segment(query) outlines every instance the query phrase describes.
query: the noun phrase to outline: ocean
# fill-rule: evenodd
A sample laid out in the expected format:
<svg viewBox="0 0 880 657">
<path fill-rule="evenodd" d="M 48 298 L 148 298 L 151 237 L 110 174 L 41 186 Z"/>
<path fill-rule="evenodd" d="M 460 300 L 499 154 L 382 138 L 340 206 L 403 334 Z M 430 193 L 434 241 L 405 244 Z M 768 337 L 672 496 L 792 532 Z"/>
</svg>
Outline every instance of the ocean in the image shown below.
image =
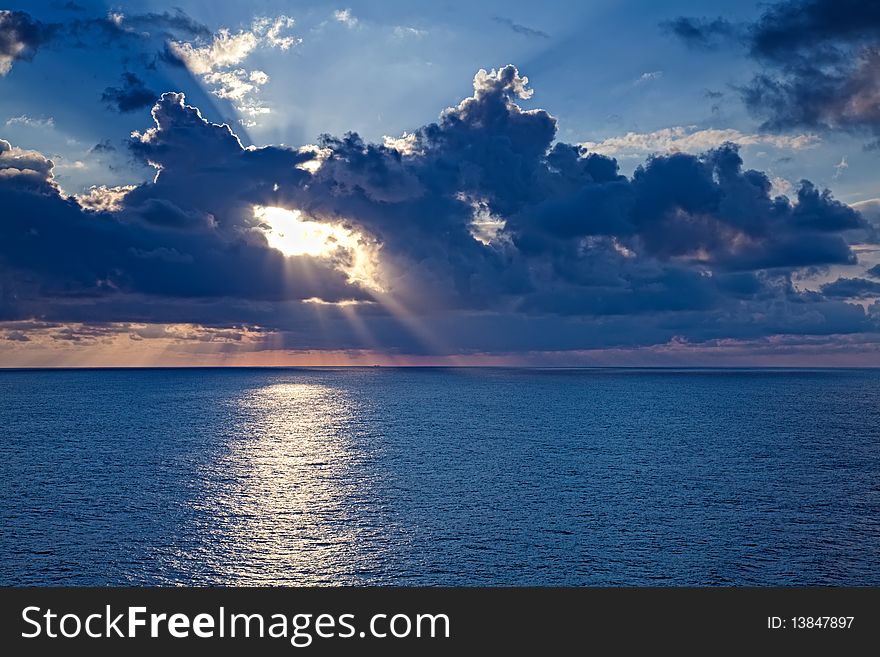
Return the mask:
<svg viewBox="0 0 880 657">
<path fill-rule="evenodd" d="M 674 585 L 880 585 L 880 370 L 705 370 L 409 368 L 237 369 L 184 369 L 0 371 L 0 585 Z"/>
</svg>

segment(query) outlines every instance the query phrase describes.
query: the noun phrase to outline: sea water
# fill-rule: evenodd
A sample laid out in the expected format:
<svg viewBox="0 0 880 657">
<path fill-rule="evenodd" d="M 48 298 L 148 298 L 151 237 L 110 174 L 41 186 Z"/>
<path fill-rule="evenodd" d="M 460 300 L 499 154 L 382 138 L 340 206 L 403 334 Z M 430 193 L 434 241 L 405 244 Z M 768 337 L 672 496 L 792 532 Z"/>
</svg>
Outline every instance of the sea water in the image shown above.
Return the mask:
<svg viewBox="0 0 880 657">
<path fill-rule="evenodd" d="M 0 585 L 880 585 L 880 372 L 868 370 L 718 370 L 353 368 L 349 369 L 202 369 L 0 371 Z"/>
</svg>

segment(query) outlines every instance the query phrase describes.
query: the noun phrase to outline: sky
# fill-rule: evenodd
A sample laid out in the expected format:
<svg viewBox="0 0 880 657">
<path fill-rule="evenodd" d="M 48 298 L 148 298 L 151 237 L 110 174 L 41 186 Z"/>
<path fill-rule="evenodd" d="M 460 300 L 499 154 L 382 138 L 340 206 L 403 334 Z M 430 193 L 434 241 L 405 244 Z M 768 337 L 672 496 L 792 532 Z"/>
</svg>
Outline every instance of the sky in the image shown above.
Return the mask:
<svg viewBox="0 0 880 657">
<path fill-rule="evenodd" d="M 880 3 L 860 0 L 789 0 L 782 2 L 364 2 L 100 2 L 6 2 L 0 12 L 0 366 L 329 365 L 740 366 L 880 366 L 880 184 L 875 176 L 880 149 Z"/>
</svg>

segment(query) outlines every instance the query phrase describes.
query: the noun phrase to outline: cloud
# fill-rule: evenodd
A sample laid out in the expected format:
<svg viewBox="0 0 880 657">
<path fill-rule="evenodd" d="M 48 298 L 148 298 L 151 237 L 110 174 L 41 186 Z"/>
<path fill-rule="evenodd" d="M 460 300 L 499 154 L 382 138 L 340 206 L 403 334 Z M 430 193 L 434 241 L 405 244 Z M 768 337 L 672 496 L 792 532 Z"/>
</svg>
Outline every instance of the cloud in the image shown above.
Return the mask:
<svg viewBox="0 0 880 657">
<path fill-rule="evenodd" d="M 96 188 L 78 201 L 63 195 L 52 178 L 52 163 L 40 154 L 11 147 L 7 142 L 0 142 L 0 202 L 4 209 L 4 221 L 0 225 L 3 246 L 2 259 L 6 274 L 12 276 L 12 289 L 27 292 L 32 271 L 40 273 L 39 293 L 54 298 L 70 295 L 92 297 L 144 294 L 163 297 L 241 297 L 254 301 L 320 297 L 330 300 L 365 297 L 364 292 L 331 264 L 309 258 L 287 258 L 268 246 L 253 217 L 252 205 L 238 195 L 247 193 L 234 181 L 249 169 L 268 162 L 289 172 L 278 172 L 277 180 L 296 181 L 307 175 L 294 166 L 309 156 L 285 149 L 245 150 L 227 127 L 206 123 L 195 109 L 185 106 L 181 95 L 165 94 L 153 110 L 157 126 L 136 138 L 134 153 L 161 168 L 155 182 L 132 188 Z M 253 201 L 261 201 L 272 189 L 252 190 Z M 211 173 L 213 166 L 229 171 L 226 182 Z M 229 194 L 212 187 L 216 184 L 228 184 Z"/>
<path fill-rule="evenodd" d="M 243 61 L 258 46 L 258 37 L 254 32 L 242 30 L 235 34 L 231 33 L 227 28 L 221 28 L 213 38 L 209 44 L 199 47 L 189 43 L 171 42 L 169 45 L 172 51 L 186 66 L 192 73 L 204 75 L 209 74 L 218 69 L 236 65 Z"/>
<path fill-rule="evenodd" d="M 269 76 L 261 70 L 249 70 L 238 66 L 259 47 L 264 46 L 286 51 L 300 42 L 299 38 L 283 33 L 296 25 L 293 18 L 283 15 L 275 18 L 262 17 L 254 20 L 250 30 L 241 30 L 234 34 L 227 28 L 220 29 L 207 43 L 170 41 L 167 45 L 166 59 L 181 64 L 193 73 L 201 76 L 204 81 L 212 87 L 212 93 L 217 97 L 235 102 L 239 112 L 250 118 L 242 119 L 242 124 L 250 126 L 255 125 L 254 117 L 271 112 L 254 96 L 258 89 L 269 81 Z"/>
<path fill-rule="evenodd" d="M 283 35 L 282 31 L 292 29 L 295 25 L 295 20 L 289 16 L 284 15 L 274 18 L 267 18 L 269 17 L 258 18 L 254 23 L 253 29 L 256 34 L 263 35 L 266 43 L 270 46 L 285 51 L 300 43 L 302 39 L 289 35 Z"/>
<path fill-rule="evenodd" d="M 833 282 L 823 285 L 821 291 L 825 296 L 851 299 L 856 298 L 880 298 L 880 282 L 870 280 L 862 278 L 839 278 Z"/>
<path fill-rule="evenodd" d="M 125 72 L 122 77 L 122 85 L 118 87 L 107 87 L 101 96 L 103 101 L 120 112 L 132 112 L 152 105 L 158 96 L 156 92 L 146 87 L 145 82 L 132 72 Z"/>
<path fill-rule="evenodd" d="M 644 83 L 659 79 L 663 76 L 663 71 L 657 71 L 647 72 L 642 74 L 636 81 L 636 84 L 644 84 Z"/>
<path fill-rule="evenodd" d="M 132 185 L 127 186 L 110 187 L 104 186 L 94 186 L 89 189 L 87 193 L 80 195 L 76 195 L 75 198 L 80 207 L 96 212 L 117 212 L 123 208 L 125 196 L 137 186 Z"/>
<path fill-rule="evenodd" d="M 23 190 L 28 192 L 52 195 L 58 191 L 53 179 L 54 163 L 41 153 L 12 146 L 9 142 L 0 139 L 0 188 Z"/>
<path fill-rule="evenodd" d="M 333 19 L 349 28 L 353 28 L 357 26 L 360 20 L 353 16 L 351 9 L 341 9 L 333 11 Z"/>
<path fill-rule="evenodd" d="M 812 53 L 824 46 L 834 46 L 880 38 L 880 9 L 874 3 L 857 0 L 790 0 L 769 6 L 759 20 L 750 26 L 750 46 L 756 55 L 787 62 L 799 54 Z M 836 57 L 837 53 L 827 52 L 828 57 Z"/>
<path fill-rule="evenodd" d="M 55 122 L 53 117 L 42 118 L 36 118 L 25 115 L 21 115 L 19 116 L 10 118 L 4 124 L 9 127 L 14 126 L 23 126 L 33 128 L 55 128 Z"/>
<path fill-rule="evenodd" d="M 665 153 L 676 152 L 699 153 L 719 146 L 727 142 L 735 143 L 743 146 L 764 145 L 779 149 L 799 150 L 816 146 L 820 140 L 816 134 L 780 135 L 765 133 L 752 134 L 733 129 L 698 129 L 692 126 L 678 126 L 647 133 L 630 132 L 622 136 L 608 138 L 600 142 L 586 142 L 581 145 L 590 152 L 621 157 L 643 157 L 652 153 Z"/>
<path fill-rule="evenodd" d="M 24 333 L 20 331 L 5 331 L 2 337 L 5 340 L 16 342 L 29 342 L 30 338 Z"/>
<path fill-rule="evenodd" d="M 132 14 L 110 11 L 105 16 L 76 19 L 67 26 L 66 35 L 75 38 L 80 38 L 89 33 L 97 33 L 110 41 L 144 41 L 157 37 L 161 39 L 177 39 L 183 36 L 204 38 L 210 36 L 211 32 L 205 25 L 189 17 L 183 10 L 178 8 L 172 12 L 166 11 L 161 13 L 155 12 Z"/>
<path fill-rule="evenodd" d="M 673 20 L 660 24 L 664 29 L 677 37 L 690 47 L 700 49 L 709 49 L 716 48 L 737 35 L 737 27 L 723 18 L 717 18 L 712 20 L 683 17 L 679 17 Z"/>
<path fill-rule="evenodd" d="M 374 144 L 353 133 L 322 136 L 315 147 L 243 147 L 231 127 L 208 121 L 178 93 L 164 93 L 152 109 L 153 125 L 131 135 L 130 154 L 157 169 L 154 180 L 126 188 L 96 187 L 80 197 L 67 197 L 55 184 L 51 159 L 0 141 L 0 321 L 41 321 L 92 326 L 101 323 L 187 324 L 213 328 L 260 327 L 260 349 L 380 349 L 387 352 L 432 354 L 587 349 L 720 340 L 757 340 L 776 335 L 817 336 L 878 332 L 877 314 L 865 308 L 862 289 L 797 290 L 791 280 L 802 269 L 854 264 L 857 258 L 846 236 L 867 226 L 863 215 L 807 181 L 799 183 L 792 199 L 775 196 L 769 175 L 745 168 L 735 145 L 720 144 L 699 153 L 660 153 L 648 158 L 631 176 L 621 175 L 614 158 L 557 141 L 557 120 L 545 109 L 524 109 L 517 103 L 534 95 L 527 78 L 511 65 L 476 72 L 471 95 L 441 112 L 438 119 L 396 140 Z M 257 208 L 284 208 L 357 245 L 332 244 L 307 255 L 286 256 L 268 245 L 266 212 Z M 370 280 L 352 275 L 361 257 L 370 258 Z"/>
<path fill-rule="evenodd" d="M 764 125 L 769 129 L 780 130 L 799 127 L 834 130 L 866 130 L 876 133 L 880 130 L 880 115 L 876 103 L 876 72 L 880 66 L 880 51 L 865 48 L 830 66 L 807 63 L 806 57 L 795 66 L 784 66 L 781 75 L 767 73 L 756 76 L 743 91 L 743 97 L 748 108 L 765 119 Z"/>
<path fill-rule="evenodd" d="M 34 19 L 26 13 L 18 11 L 0 10 L 0 76 L 4 76 L 10 72 L 13 63 L 18 60 L 30 61 L 40 47 L 50 41 L 59 30 L 59 26 L 54 24 L 46 24 Z"/>
<path fill-rule="evenodd" d="M 172 11 L 136 13 L 126 13 L 122 11 L 110 11 L 101 16 L 90 16 L 84 11 L 78 11 L 74 17 L 59 26 L 53 36 L 56 43 L 62 46 L 81 48 L 119 49 L 124 52 L 127 67 L 140 63 L 147 69 L 153 69 L 158 61 L 170 64 L 180 63 L 171 52 L 166 43 L 173 41 L 204 39 L 211 35 L 211 31 L 203 24 L 193 19 L 179 8 Z"/>
<path fill-rule="evenodd" d="M 428 31 L 409 26 L 402 26 L 398 25 L 393 28 L 393 35 L 398 38 L 408 38 L 406 37 L 418 38 L 426 35 Z"/>
<path fill-rule="evenodd" d="M 773 196 L 783 195 L 788 196 L 795 190 L 794 186 L 788 179 L 777 176 L 771 179 L 771 189 L 770 194 Z"/>
<path fill-rule="evenodd" d="M 181 10 L 127 14 L 119 11 L 112 11 L 103 16 L 87 16 L 85 8 L 70 2 L 60 9 L 76 12 L 76 16 L 63 23 L 44 23 L 23 12 L 0 10 L 0 76 L 7 74 L 15 60 L 31 60 L 38 49 L 50 43 L 58 47 L 117 48 L 125 52 L 126 66 L 140 64 L 146 69 L 154 69 L 158 61 L 181 64 L 180 60 L 171 51 L 166 42 L 175 43 L 182 39 L 203 39 L 212 34 L 207 27 L 191 18 Z M 158 94 L 146 88 L 138 74 L 127 70 L 122 73 L 122 86 L 107 86 L 101 100 L 122 113 L 150 106 Z"/>
<path fill-rule="evenodd" d="M 115 152 L 117 149 L 108 138 L 94 145 L 88 152 L 91 154 L 97 153 L 98 154 Z"/>
<path fill-rule="evenodd" d="M 532 38 L 549 39 L 550 35 L 543 31 L 519 24 L 508 18 L 499 16 L 495 16 L 492 20 L 497 23 L 505 26 L 514 32 L 521 35 Z"/>
<path fill-rule="evenodd" d="M 880 197 L 858 202 L 852 204 L 852 207 L 862 215 L 869 223 L 873 224 L 878 228 L 880 228 Z"/>
<path fill-rule="evenodd" d="M 221 28 L 206 41 L 202 39 L 196 42 L 187 42 L 171 41 L 168 45 L 171 53 L 194 74 L 205 75 L 240 64 L 259 46 L 264 45 L 285 51 L 299 43 L 300 39 L 282 33 L 295 25 L 295 19 L 283 15 L 275 18 L 262 17 L 255 19 L 250 30 L 241 29 L 236 34 L 227 28 Z"/>
<path fill-rule="evenodd" d="M 880 68 L 880 10 L 875 3 L 858 0 L 788 0 L 770 5 L 758 19 L 735 31 L 725 19 L 710 21 L 680 18 L 669 24 L 671 31 L 691 45 L 710 45 L 718 37 L 738 32 L 750 56 L 763 66 L 763 71 L 741 88 L 742 97 L 750 111 L 764 120 L 764 129 L 779 131 L 796 128 L 866 132 L 880 136 L 880 112 L 876 101 L 878 90 L 877 81 Z"/>
<path fill-rule="evenodd" d="M 43 349 L 51 349 L 59 343 L 73 343 L 89 345 L 106 344 L 131 349 L 133 345 L 120 344 L 120 338 L 127 342 L 156 341 L 173 344 L 190 343 L 233 344 L 252 343 L 260 340 L 264 336 L 260 330 L 249 327 L 217 328 L 186 324 L 105 323 L 98 325 L 75 323 L 61 325 L 51 322 L 7 322 L 0 326 L 0 340 L 19 342 L 37 342 Z"/>
<path fill-rule="evenodd" d="M 243 69 L 237 69 L 230 71 L 214 72 L 204 76 L 205 81 L 214 86 L 213 94 L 221 98 L 236 101 L 242 101 L 247 95 L 268 82 L 268 75 L 261 71 L 253 71 L 249 72 Z"/>
<path fill-rule="evenodd" d="M 172 12 L 152 12 L 130 15 L 124 15 L 119 14 L 120 18 L 116 23 L 126 28 L 136 30 L 158 30 L 170 33 L 182 33 L 197 36 L 206 36 L 210 33 L 206 26 L 189 17 L 182 9 L 177 8 Z"/>
</svg>

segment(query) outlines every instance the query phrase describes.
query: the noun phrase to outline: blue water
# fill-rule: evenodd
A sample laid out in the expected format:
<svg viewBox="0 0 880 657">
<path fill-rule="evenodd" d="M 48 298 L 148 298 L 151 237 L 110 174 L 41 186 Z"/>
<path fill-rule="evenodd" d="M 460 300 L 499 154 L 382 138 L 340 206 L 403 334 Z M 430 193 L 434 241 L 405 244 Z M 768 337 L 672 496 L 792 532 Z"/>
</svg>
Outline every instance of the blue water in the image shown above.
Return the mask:
<svg viewBox="0 0 880 657">
<path fill-rule="evenodd" d="M 254 585 L 359 584 L 434 585 L 880 585 L 880 371 L 741 371 L 426 369 L 265 370 L 0 371 L 0 585 Z"/>
</svg>

